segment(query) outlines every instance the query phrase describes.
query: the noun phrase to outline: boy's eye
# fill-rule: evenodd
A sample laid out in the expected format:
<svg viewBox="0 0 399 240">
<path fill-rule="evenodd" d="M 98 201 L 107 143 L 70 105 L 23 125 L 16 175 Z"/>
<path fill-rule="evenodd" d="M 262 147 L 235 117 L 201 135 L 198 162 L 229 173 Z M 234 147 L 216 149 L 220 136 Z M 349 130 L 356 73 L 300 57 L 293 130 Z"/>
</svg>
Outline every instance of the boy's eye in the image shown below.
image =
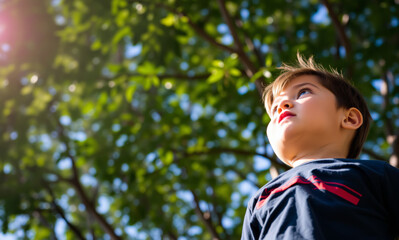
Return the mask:
<svg viewBox="0 0 399 240">
<path fill-rule="evenodd" d="M 311 90 L 306 88 L 302 89 L 298 92 L 298 98 L 299 98 L 303 95 L 311 93 Z"/>
</svg>

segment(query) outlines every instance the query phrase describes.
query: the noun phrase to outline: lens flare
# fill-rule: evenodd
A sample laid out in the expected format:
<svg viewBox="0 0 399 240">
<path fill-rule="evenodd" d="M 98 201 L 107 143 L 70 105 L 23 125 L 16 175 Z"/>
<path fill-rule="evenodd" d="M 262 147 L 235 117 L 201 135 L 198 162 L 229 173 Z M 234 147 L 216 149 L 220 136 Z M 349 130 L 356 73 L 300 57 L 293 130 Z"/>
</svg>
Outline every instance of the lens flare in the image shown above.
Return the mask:
<svg viewBox="0 0 399 240">
<path fill-rule="evenodd" d="M 0 23 L 0 35 L 4 32 L 5 28 L 5 26 L 4 25 Z"/>
</svg>

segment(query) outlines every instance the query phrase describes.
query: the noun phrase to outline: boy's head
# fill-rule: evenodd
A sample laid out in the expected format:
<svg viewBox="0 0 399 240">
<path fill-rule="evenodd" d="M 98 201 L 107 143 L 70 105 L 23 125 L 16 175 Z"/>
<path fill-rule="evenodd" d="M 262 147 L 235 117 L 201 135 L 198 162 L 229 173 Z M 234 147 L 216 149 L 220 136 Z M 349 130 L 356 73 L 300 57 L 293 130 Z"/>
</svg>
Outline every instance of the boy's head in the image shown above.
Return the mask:
<svg viewBox="0 0 399 240">
<path fill-rule="evenodd" d="M 298 66 L 282 65 L 283 72 L 276 80 L 265 88 L 263 95 L 266 109 L 271 119 L 267 132 L 269 140 L 277 156 L 288 165 L 292 165 L 297 159 L 312 159 L 312 157 L 336 157 L 357 158 L 366 139 L 371 119 L 366 103 L 358 91 L 340 74 L 336 70 L 328 71 L 314 63 L 313 59 L 305 60 L 298 54 Z"/>
</svg>

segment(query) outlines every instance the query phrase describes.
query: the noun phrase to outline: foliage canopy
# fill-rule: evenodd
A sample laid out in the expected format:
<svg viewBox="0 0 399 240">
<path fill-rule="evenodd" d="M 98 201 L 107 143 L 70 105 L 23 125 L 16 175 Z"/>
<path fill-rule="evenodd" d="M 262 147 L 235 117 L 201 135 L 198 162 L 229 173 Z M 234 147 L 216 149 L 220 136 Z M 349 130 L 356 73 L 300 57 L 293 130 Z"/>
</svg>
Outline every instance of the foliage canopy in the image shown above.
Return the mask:
<svg viewBox="0 0 399 240">
<path fill-rule="evenodd" d="M 252 193 L 277 173 L 287 169 L 275 156 L 265 136 L 266 125 L 269 119 L 263 108 L 259 93 L 263 83 L 269 82 L 278 74 L 274 67 L 294 59 L 298 50 L 306 56 L 314 55 L 318 62 L 341 69 L 363 94 L 369 104 L 374 121 L 362 157 L 388 161 L 398 168 L 399 144 L 399 48 L 399 1 L 366 1 L 361 2 L 334 0 L 309 1 L 273 0 L 210 1 L 160 0 L 115 0 L 105 1 L 83 0 L 1 0 L 0 5 L 0 211 L 0 223 L 3 233 L 12 233 L 20 238 L 49 239 L 127 239 L 239 239 L 247 199 Z"/>
</svg>

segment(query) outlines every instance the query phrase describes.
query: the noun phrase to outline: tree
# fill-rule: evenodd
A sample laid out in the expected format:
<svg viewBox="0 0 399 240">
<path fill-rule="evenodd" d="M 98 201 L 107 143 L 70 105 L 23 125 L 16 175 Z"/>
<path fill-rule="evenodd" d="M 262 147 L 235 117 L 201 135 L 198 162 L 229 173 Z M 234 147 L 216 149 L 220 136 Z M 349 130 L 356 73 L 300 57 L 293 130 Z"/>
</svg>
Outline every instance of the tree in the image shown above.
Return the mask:
<svg viewBox="0 0 399 240">
<path fill-rule="evenodd" d="M 12 233 L 20 238 L 57 239 L 64 236 L 68 239 L 239 239 L 247 200 L 254 191 L 277 174 L 287 169 L 273 153 L 265 135 L 268 120 L 259 93 L 278 73 L 274 67 L 294 60 L 297 50 L 306 56 L 314 55 L 318 62 L 341 69 L 362 93 L 369 104 L 374 121 L 361 157 L 389 161 L 393 166 L 399 167 L 399 103 L 398 48 L 398 5 L 396 1 L 363 1 L 361 6 L 355 2 L 334 0 L 310 1 L 244 0 L 240 1 L 126 0 L 97 1 L 91 0 L 16 0 L 0 2 L 0 151 L 1 181 L 0 216 L 3 233 Z"/>
</svg>

